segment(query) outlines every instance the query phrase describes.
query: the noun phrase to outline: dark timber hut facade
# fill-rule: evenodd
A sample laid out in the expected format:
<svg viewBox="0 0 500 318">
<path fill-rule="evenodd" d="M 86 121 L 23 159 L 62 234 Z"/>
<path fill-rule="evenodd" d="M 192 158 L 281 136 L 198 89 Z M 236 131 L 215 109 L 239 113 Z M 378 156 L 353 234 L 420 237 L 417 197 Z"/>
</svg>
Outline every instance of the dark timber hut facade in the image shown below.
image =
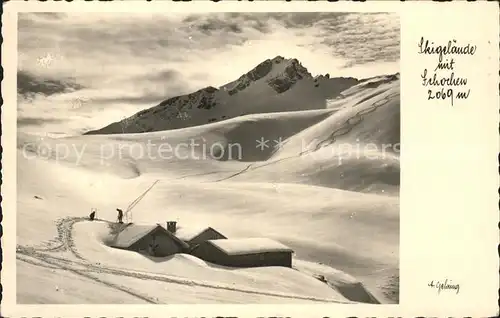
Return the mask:
<svg viewBox="0 0 500 318">
<path fill-rule="evenodd" d="M 157 257 L 163 257 L 179 253 L 183 253 L 189 251 L 189 245 L 178 238 L 172 233 L 159 224 L 155 225 L 141 225 L 129 224 L 118 233 L 111 244 L 112 247 L 129 250 Z"/>
<path fill-rule="evenodd" d="M 211 263 L 232 267 L 252 267 L 275 266 L 292 267 L 292 258 L 293 250 L 286 246 L 273 240 L 265 238 L 250 238 L 246 239 L 226 239 L 210 240 L 202 242 L 193 248 L 190 254 Z"/>
</svg>

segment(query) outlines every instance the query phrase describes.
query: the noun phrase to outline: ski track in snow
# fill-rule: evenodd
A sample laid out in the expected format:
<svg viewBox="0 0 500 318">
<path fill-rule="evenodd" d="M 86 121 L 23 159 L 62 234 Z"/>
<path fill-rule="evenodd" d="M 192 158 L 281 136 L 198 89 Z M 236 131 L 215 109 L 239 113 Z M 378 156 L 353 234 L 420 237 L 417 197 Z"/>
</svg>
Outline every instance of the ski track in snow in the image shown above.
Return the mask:
<svg viewBox="0 0 500 318">
<path fill-rule="evenodd" d="M 56 221 L 57 237 L 40 246 L 26 246 L 18 245 L 16 251 L 16 258 L 20 261 L 54 270 L 58 269 L 68 271 L 109 287 L 124 292 L 148 303 L 155 304 L 159 303 L 157 298 L 153 298 L 142 294 L 130 288 L 107 281 L 97 276 L 99 274 L 108 274 L 128 277 L 145 280 L 151 280 L 174 284 L 178 284 L 267 296 L 294 299 L 299 299 L 320 302 L 351 303 L 348 301 L 344 302 L 336 300 L 287 294 L 278 292 L 274 293 L 255 289 L 229 286 L 196 280 L 186 279 L 161 274 L 141 272 L 128 269 L 105 266 L 97 263 L 92 263 L 81 255 L 74 243 L 73 236 L 73 226 L 79 222 L 88 221 L 87 217 L 67 217 Z M 230 179 L 242 174 L 287 160 L 293 159 L 318 150 L 323 147 L 333 144 L 338 138 L 347 134 L 356 126 L 364 120 L 364 115 L 371 113 L 386 104 L 400 93 L 392 93 L 375 102 L 369 107 L 361 110 L 346 120 L 341 126 L 320 142 L 312 149 L 305 150 L 295 155 L 264 163 L 256 162 L 248 165 L 243 169 L 223 178 L 203 182 L 206 183 L 218 182 Z M 192 177 L 223 173 L 222 170 L 182 176 L 174 179 L 183 179 Z M 54 253 L 68 252 L 77 259 L 72 260 L 54 255 Z M 138 197 L 126 210 L 130 210 L 139 201 Z M 359 106 L 362 102 L 358 102 L 353 108 Z M 96 219 L 96 221 L 109 222 L 104 220 Z M 145 195 L 150 189 L 148 189 L 141 197 Z"/>
<path fill-rule="evenodd" d="M 27 255 L 46 264 L 42 264 L 38 262 L 30 260 L 24 257 L 17 256 L 16 259 L 36 266 L 40 266 L 53 269 L 59 269 L 68 271 L 91 280 L 102 284 L 108 287 L 121 291 L 145 301 L 152 304 L 157 304 L 158 302 L 154 299 L 148 296 L 142 295 L 135 291 L 129 288 L 103 280 L 83 270 L 73 268 L 74 263 L 70 261 L 64 259 L 52 257 L 41 253 L 23 251 L 22 249 L 18 250 L 18 254 Z M 98 270 L 94 272 L 99 273 Z"/>
<path fill-rule="evenodd" d="M 154 298 L 141 294 L 127 287 L 106 281 L 91 274 L 109 274 L 130 277 L 145 280 L 153 280 L 167 283 L 187 285 L 214 289 L 282 298 L 307 300 L 319 302 L 351 303 L 330 299 L 326 299 L 281 293 L 276 293 L 247 288 L 242 288 L 222 285 L 206 282 L 194 280 L 142 272 L 125 269 L 94 264 L 83 257 L 78 251 L 74 243 L 72 234 L 74 224 L 88 220 L 88 218 L 80 217 L 67 217 L 57 221 L 56 225 L 58 236 L 50 241 L 48 247 L 26 246 L 18 245 L 16 248 L 16 259 L 36 266 L 40 266 L 52 269 L 58 269 L 65 270 L 92 280 L 107 286 L 124 292 L 152 304 L 157 304 L 158 300 Z M 60 257 L 49 255 L 50 253 L 61 252 L 69 251 L 78 260 L 75 261 Z M 109 222 L 104 220 L 96 219 L 96 221 Z M 84 267 L 85 269 L 77 268 Z"/>
<path fill-rule="evenodd" d="M 296 155 L 279 159 L 277 160 L 262 164 L 254 163 L 250 164 L 245 168 L 229 176 L 216 180 L 204 182 L 206 183 L 217 182 L 228 180 L 246 172 L 251 171 L 287 160 L 298 158 L 304 155 L 318 150 L 324 146 L 332 145 L 338 137 L 348 134 L 352 129 L 363 121 L 363 115 L 365 115 L 373 112 L 379 108 L 387 104 L 390 100 L 392 98 L 401 94 L 399 93 L 392 93 L 386 96 L 382 99 L 373 103 L 371 107 L 361 110 L 346 120 L 342 126 L 334 131 L 326 138 L 318 143 L 314 149 L 305 150 Z M 353 107 L 359 106 L 359 103 Z M 208 174 L 212 174 L 215 172 L 207 173 Z"/>
</svg>

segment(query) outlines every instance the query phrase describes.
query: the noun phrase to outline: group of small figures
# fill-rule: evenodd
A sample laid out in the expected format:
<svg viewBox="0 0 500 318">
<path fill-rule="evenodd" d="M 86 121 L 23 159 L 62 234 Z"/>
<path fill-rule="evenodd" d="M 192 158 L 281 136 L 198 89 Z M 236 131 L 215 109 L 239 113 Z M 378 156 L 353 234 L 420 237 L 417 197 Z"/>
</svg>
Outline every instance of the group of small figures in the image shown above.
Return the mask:
<svg viewBox="0 0 500 318">
<path fill-rule="evenodd" d="M 123 211 L 120 209 L 118 208 L 116 209 L 118 213 L 117 219 L 118 223 L 123 223 Z M 92 209 L 92 211 L 89 216 L 90 221 L 91 221 L 95 220 L 96 216 L 97 209 Z"/>
</svg>

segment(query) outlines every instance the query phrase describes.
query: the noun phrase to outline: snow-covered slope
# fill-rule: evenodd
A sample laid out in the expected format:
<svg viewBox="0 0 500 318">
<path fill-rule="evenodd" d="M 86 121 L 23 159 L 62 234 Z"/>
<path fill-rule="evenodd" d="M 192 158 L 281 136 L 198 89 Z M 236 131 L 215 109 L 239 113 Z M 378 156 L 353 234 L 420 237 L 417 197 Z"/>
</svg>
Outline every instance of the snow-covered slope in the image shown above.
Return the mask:
<svg viewBox="0 0 500 318">
<path fill-rule="evenodd" d="M 217 95 L 236 102 L 224 104 L 218 99 L 216 105 L 208 110 L 194 107 L 186 120 L 156 120 L 152 110 L 145 112 L 142 129 L 130 127 L 127 135 L 114 124 L 88 135 L 54 139 L 22 134 L 18 134 L 18 270 L 18 301 L 23 303 L 235 303 L 360 302 L 398 302 L 399 218 L 399 153 L 395 146 L 399 144 L 399 79 L 397 75 L 374 78 L 327 89 L 331 79 L 322 77 L 318 88 L 297 61 L 272 59 L 272 70 L 266 73 L 266 64 L 216 91 Z M 173 220 L 190 227 L 212 227 L 231 238 L 268 237 L 290 247 L 296 252 L 293 262 L 295 269 L 281 268 L 228 269 L 182 254 L 164 259 L 152 259 L 130 252 L 113 249 L 107 245 L 108 224 L 116 220 L 116 207 L 124 209 L 157 180 L 159 181 L 126 217 L 136 223 L 151 224 Z M 278 77 L 297 78 L 288 90 L 278 94 L 268 83 Z M 209 111 L 218 116 L 227 116 L 227 120 L 206 124 Z M 85 219 L 91 208 L 98 208 L 96 223 Z M 268 140 L 267 147 L 256 148 L 256 140 Z M 286 69 L 291 65 L 297 71 L 289 77 Z M 165 154 L 159 150 L 166 147 L 176 150 Z M 42 294 L 35 292 L 37 288 L 47 290 Z"/>
<path fill-rule="evenodd" d="M 182 128 L 210 123 L 250 114 L 320 109 L 326 109 L 326 99 L 335 98 L 342 91 L 358 83 L 358 79 L 350 78 L 331 78 L 327 75 L 313 78 L 297 59 L 288 59 L 278 56 L 260 63 L 253 69 L 236 80 L 219 88 L 207 87 L 186 95 L 174 97 L 164 101 L 154 107 L 142 111 L 132 116 L 98 130 L 86 133 L 88 134 L 132 133 L 157 131 Z"/>
<path fill-rule="evenodd" d="M 332 111 L 324 118 L 291 136 L 283 135 L 283 143 L 263 162 L 251 163 L 245 174 L 245 179 L 279 182 L 297 182 L 357 191 L 381 193 L 390 192 L 399 192 L 400 171 L 399 166 L 400 136 L 400 90 L 398 77 L 394 77 L 388 82 L 386 76 L 378 79 L 361 83 L 344 92 L 345 97 L 338 99 Z"/>
</svg>

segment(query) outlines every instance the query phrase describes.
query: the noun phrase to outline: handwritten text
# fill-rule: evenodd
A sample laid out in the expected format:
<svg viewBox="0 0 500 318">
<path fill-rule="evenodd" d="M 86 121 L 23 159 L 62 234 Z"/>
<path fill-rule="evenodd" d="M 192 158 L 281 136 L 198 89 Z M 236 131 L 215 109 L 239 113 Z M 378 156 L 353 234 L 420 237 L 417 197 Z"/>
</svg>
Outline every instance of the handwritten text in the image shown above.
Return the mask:
<svg viewBox="0 0 500 318">
<path fill-rule="evenodd" d="M 422 86 L 428 88 L 427 93 L 428 100 L 450 100 L 453 107 L 455 99 L 464 100 L 468 98 L 470 94 L 470 89 L 466 89 L 468 82 L 467 78 L 458 76 L 456 72 L 456 65 L 457 63 L 455 59 L 457 55 L 474 55 L 478 47 L 470 44 L 463 45 L 459 45 L 455 39 L 451 40 L 445 45 L 437 45 L 422 37 L 418 45 L 419 50 L 418 54 L 434 55 L 438 55 L 438 62 L 431 72 L 428 68 L 424 69 L 421 75 L 422 81 Z M 459 87 L 465 87 L 462 89 L 456 89 Z"/>
</svg>

